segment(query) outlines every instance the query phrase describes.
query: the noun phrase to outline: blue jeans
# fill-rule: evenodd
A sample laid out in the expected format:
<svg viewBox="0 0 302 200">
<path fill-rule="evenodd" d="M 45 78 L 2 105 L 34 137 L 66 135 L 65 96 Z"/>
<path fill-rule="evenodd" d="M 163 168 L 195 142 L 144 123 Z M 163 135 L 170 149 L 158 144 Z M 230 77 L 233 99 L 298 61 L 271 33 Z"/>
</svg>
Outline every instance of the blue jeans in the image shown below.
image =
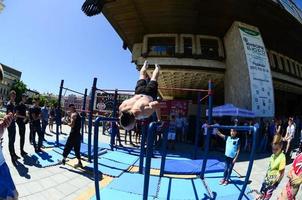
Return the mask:
<svg viewBox="0 0 302 200">
<path fill-rule="evenodd" d="M 226 157 L 225 163 L 224 176 L 224 180 L 230 180 L 230 178 L 232 173 L 233 167 L 234 166 L 233 161 L 235 159 L 228 157 Z"/>
</svg>

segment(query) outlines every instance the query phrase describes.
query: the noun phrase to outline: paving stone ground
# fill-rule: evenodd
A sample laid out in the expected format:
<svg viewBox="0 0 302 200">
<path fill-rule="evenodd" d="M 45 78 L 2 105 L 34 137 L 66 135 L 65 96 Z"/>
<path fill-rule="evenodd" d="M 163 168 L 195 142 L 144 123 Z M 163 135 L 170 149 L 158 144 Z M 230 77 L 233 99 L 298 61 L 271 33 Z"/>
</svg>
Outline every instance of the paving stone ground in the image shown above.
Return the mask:
<svg viewBox="0 0 302 200">
<path fill-rule="evenodd" d="M 24 160 L 20 159 L 18 167 L 14 167 L 11 162 L 8 151 L 8 141 L 7 134 L 5 134 L 4 139 L 3 148 L 5 157 L 18 191 L 21 200 L 76 200 L 88 190 L 94 187 L 93 178 L 80 170 L 75 169 L 67 165 L 63 166 L 59 165 L 45 168 L 38 168 L 27 163 L 24 163 Z M 269 155 L 262 154 L 264 155 L 257 155 L 254 165 L 251 178 L 251 182 L 249 186 L 252 189 L 260 189 L 264 177 L 268 166 Z M 241 154 L 241 161 L 235 165 L 235 170 L 242 175 L 245 175 L 248 164 L 248 154 Z M 29 153 L 34 153 L 34 150 L 29 143 L 29 130 L 27 126 L 25 150 Z M 281 189 L 285 184 L 287 178 L 285 177 L 279 187 L 274 194 L 271 200 L 275 200 L 280 193 Z M 19 148 L 19 141 L 18 130 L 15 145 L 17 154 L 20 155 Z M 101 135 L 100 141 L 109 143 L 109 137 Z M 66 126 L 63 126 L 63 132 L 69 133 L 69 128 Z M 179 146 L 185 151 L 191 151 L 185 146 Z M 297 200 L 302 200 L 302 194 L 300 193 Z M 286 173 L 288 172 L 289 166 L 286 166 Z M 212 154 L 219 155 L 223 155 L 217 152 Z"/>
</svg>

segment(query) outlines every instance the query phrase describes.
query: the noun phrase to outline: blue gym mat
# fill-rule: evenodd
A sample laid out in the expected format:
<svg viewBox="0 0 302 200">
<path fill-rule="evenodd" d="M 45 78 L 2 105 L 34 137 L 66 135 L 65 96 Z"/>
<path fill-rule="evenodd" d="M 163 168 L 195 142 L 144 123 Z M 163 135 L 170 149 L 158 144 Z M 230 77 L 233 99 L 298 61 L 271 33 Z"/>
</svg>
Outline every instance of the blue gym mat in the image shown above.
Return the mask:
<svg viewBox="0 0 302 200">
<path fill-rule="evenodd" d="M 102 158 L 99 158 L 98 162 L 99 172 L 101 172 L 106 175 L 114 177 L 118 177 L 122 175 L 126 170 L 128 170 L 131 165 L 127 164 L 125 164 L 111 160 L 106 159 Z M 94 167 L 93 162 L 86 167 L 87 170 L 93 171 Z"/>
<path fill-rule="evenodd" d="M 186 200 L 209 199 L 207 193 L 207 192 L 201 180 L 202 179 L 178 179 L 166 178 L 161 180 L 160 185 L 159 193 L 158 194 L 157 199 L 163 200 L 170 199 L 177 200 L 179 199 Z"/>
<path fill-rule="evenodd" d="M 122 175 L 117 179 L 113 180 L 113 182 L 106 187 L 113 190 L 115 190 L 125 192 L 138 195 L 143 195 L 144 175 L 139 174 L 135 174 L 125 173 Z M 149 196 L 152 197 L 156 197 L 157 195 L 157 191 L 159 183 L 160 177 L 150 176 L 149 191 Z"/>
<path fill-rule="evenodd" d="M 114 190 L 107 188 L 105 188 L 100 191 L 100 195 L 102 200 L 116 200 L 114 199 L 121 200 L 142 200 L 142 195 L 132 194 L 133 193 L 124 192 L 116 190 Z M 94 196 L 89 200 L 96 200 L 96 196 Z M 149 196 L 148 200 L 154 200 L 154 198 L 150 197 Z"/>
<path fill-rule="evenodd" d="M 201 169 L 203 160 L 192 160 L 186 159 L 182 160 L 178 158 L 176 159 L 175 159 L 170 158 L 166 160 L 164 173 L 167 174 L 173 174 L 192 175 L 196 175 L 201 173 Z M 206 173 L 224 172 L 224 164 L 219 161 L 215 159 L 208 159 L 206 169 Z M 161 161 L 161 159 L 155 159 L 152 159 L 151 166 L 152 169 L 160 169 Z M 139 159 L 135 164 L 135 166 L 139 166 Z M 144 164 L 145 166 L 145 161 Z"/>
<path fill-rule="evenodd" d="M 209 187 L 213 192 L 216 192 L 216 199 L 223 200 L 238 199 L 243 183 L 244 180 L 237 177 L 235 172 L 234 171 L 231 178 L 232 182 L 227 186 L 225 186 L 219 185 L 219 182 L 222 178 L 222 173 L 220 173 L 206 174 L 205 181 Z M 249 200 L 253 199 L 253 196 L 250 195 L 246 195 L 241 199 L 245 200 Z M 246 191 L 251 191 L 248 189 L 248 187 Z"/>
<path fill-rule="evenodd" d="M 48 151 L 44 151 L 40 153 L 35 153 L 29 156 L 30 158 L 30 160 L 34 166 L 42 168 L 51 166 L 56 165 L 60 163 L 62 159 L 62 155 L 59 154 L 52 150 Z"/>
<path fill-rule="evenodd" d="M 116 151 L 112 151 L 105 154 L 100 157 L 103 158 L 117 162 L 125 164 L 132 165 L 136 163 L 139 158 L 138 156 L 131 155 L 129 154 Z"/>
</svg>

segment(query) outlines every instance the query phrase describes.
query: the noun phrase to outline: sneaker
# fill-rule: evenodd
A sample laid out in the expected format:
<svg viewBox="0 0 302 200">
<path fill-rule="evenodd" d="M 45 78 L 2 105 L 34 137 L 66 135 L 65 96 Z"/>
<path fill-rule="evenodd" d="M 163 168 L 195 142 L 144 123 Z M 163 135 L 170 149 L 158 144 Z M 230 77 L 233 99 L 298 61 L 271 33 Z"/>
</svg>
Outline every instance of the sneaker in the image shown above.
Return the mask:
<svg viewBox="0 0 302 200">
<path fill-rule="evenodd" d="M 223 178 L 222 180 L 220 180 L 219 184 L 222 185 L 226 182 L 225 181 Z"/>
<path fill-rule="evenodd" d="M 83 166 L 81 162 L 77 163 L 79 164 L 74 165 L 74 168 L 83 168 Z"/>
<path fill-rule="evenodd" d="M 229 181 L 225 180 L 226 181 L 222 184 L 225 186 L 227 186 L 229 183 Z"/>
</svg>

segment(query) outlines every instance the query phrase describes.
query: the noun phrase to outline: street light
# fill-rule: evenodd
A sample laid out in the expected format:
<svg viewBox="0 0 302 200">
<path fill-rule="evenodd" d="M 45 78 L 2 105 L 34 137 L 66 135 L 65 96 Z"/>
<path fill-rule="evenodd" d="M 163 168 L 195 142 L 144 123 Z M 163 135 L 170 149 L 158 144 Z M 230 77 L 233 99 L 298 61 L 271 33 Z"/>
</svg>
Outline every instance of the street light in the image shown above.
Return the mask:
<svg viewBox="0 0 302 200">
<path fill-rule="evenodd" d="M 104 5 L 107 3 L 115 1 L 116 0 L 87 0 L 83 3 L 82 8 L 82 10 L 86 15 L 90 17 L 96 15 L 100 14 L 102 10 Z"/>
</svg>

